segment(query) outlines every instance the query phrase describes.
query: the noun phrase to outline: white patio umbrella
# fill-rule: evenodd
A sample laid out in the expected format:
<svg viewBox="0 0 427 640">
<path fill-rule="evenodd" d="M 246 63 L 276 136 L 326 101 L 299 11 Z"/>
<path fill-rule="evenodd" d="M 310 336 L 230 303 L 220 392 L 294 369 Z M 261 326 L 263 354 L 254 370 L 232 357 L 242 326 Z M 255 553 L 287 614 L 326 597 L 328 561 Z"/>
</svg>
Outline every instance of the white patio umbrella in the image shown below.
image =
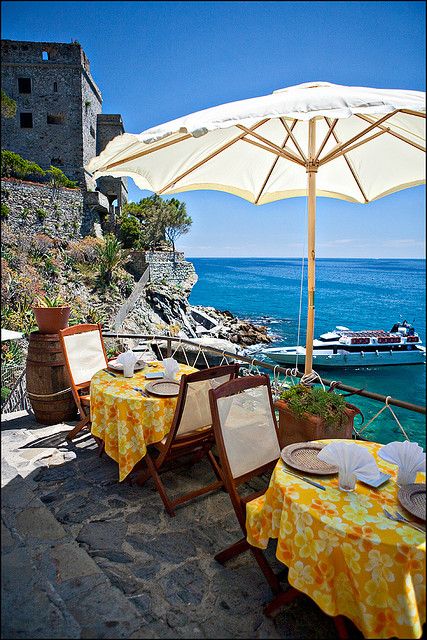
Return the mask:
<svg viewBox="0 0 427 640">
<path fill-rule="evenodd" d="M 24 337 L 24 334 L 20 332 L 13 331 L 1 328 L 1 342 L 5 341 L 12 340 L 20 339 Z"/>
<path fill-rule="evenodd" d="M 380 89 L 336 85 L 325 82 L 312 82 L 278 90 L 269 95 L 228 103 L 193 113 L 135 135 L 126 133 L 113 139 L 99 156 L 91 160 L 87 168 L 96 178 L 107 175 L 131 177 L 140 188 L 151 190 L 159 194 L 171 194 L 199 189 L 209 189 L 229 192 L 257 205 L 295 196 L 308 196 L 308 308 L 306 342 L 305 375 L 311 375 L 314 326 L 315 261 L 315 226 L 316 194 L 353 202 L 366 203 L 402 189 L 425 183 L 425 93 L 417 91 Z"/>
</svg>

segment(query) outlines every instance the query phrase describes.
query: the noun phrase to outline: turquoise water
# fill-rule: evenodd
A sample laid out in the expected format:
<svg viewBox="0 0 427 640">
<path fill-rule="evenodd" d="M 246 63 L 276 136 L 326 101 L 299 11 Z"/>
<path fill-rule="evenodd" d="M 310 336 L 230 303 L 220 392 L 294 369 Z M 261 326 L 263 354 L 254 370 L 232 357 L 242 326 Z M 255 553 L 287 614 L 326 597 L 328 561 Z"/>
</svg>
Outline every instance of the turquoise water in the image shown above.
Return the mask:
<svg viewBox="0 0 427 640">
<path fill-rule="evenodd" d="M 371 259 L 318 259 L 316 263 L 316 308 L 315 337 L 339 324 L 355 330 L 370 329 L 390 329 L 395 322 L 404 318 L 413 323 L 425 344 L 425 260 Z M 239 316 L 267 326 L 277 345 L 294 345 L 297 339 L 301 266 L 301 259 L 251 258 L 193 258 L 193 263 L 199 278 L 191 294 L 190 302 L 229 311 Z M 321 372 L 327 378 L 340 380 L 358 388 L 363 388 L 421 405 L 425 405 L 425 365 L 392 366 L 354 370 L 330 370 Z M 404 438 L 387 408 L 381 415 L 364 433 L 369 438 L 383 443 Z M 397 408 L 396 413 L 410 439 L 417 441 L 425 447 L 425 416 Z M 355 396 L 348 399 L 361 408 L 367 421 L 382 407 L 379 403 Z M 300 345 L 305 343 L 306 301 L 306 268 L 303 286 L 303 304 Z"/>
</svg>

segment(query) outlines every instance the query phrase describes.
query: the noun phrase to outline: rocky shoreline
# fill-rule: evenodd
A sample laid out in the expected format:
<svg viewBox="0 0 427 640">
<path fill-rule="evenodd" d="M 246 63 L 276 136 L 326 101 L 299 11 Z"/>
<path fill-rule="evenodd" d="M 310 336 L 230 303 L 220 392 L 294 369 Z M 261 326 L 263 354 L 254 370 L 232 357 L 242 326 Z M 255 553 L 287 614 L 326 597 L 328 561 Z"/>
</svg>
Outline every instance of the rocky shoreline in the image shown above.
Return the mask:
<svg viewBox="0 0 427 640">
<path fill-rule="evenodd" d="M 123 323 L 121 331 L 135 333 L 160 334 L 164 333 L 190 339 L 200 339 L 205 342 L 220 340 L 223 349 L 229 348 L 234 351 L 258 344 L 267 344 L 273 341 L 266 326 L 258 325 L 237 317 L 227 310 L 219 310 L 211 306 L 207 307 L 191 305 L 188 300 L 189 292 L 183 292 L 174 287 L 166 285 L 154 285 L 150 284 L 147 288 Z"/>
</svg>

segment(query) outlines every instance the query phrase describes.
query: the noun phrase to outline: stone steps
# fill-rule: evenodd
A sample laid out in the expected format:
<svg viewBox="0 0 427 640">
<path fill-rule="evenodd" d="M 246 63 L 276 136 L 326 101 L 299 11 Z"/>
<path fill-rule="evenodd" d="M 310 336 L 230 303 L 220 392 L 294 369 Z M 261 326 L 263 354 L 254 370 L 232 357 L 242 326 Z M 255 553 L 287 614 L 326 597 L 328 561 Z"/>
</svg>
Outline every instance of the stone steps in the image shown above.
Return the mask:
<svg viewBox="0 0 427 640">
<path fill-rule="evenodd" d="M 139 638 L 150 637 L 140 611 L 113 585 L 99 566 L 62 526 L 46 506 L 34 494 L 28 482 L 3 460 L 3 472 L 7 477 L 2 490 L 2 638 Z"/>
</svg>

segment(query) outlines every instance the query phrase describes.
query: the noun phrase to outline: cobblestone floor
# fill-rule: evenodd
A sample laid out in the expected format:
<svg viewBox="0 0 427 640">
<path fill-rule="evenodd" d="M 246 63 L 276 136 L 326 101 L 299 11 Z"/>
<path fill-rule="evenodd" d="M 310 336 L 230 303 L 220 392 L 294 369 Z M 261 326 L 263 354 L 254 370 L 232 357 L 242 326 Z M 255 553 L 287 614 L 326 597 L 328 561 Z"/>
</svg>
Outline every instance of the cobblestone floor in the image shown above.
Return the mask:
<svg viewBox="0 0 427 640">
<path fill-rule="evenodd" d="M 63 438 L 70 425 L 42 428 L 26 415 L 12 416 L 2 426 L 3 486 L 3 517 L 5 540 L 2 552 L 7 561 L 3 571 L 3 638 L 102 638 L 106 637 L 157 638 L 337 638 L 334 623 L 309 598 L 302 596 L 270 621 L 263 614 L 263 606 L 272 597 L 269 588 L 252 555 L 245 553 L 221 567 L 213 558 L 214 554 L 240 537 L 238 524 L 227 494 L 220 491 L 178 508 L 174 519 L 167 515 L 151 480 L 143 488 L 117 482 L 117 465 L 105 455 L 99 459 L 93 439 L 87 434 L 68 444 Z M 200 463 L 190 469 L 185 467 L 163 474 L 164 481 L 172 497 L 210 478 L 210 466 Z M 276 569 L 283 569 L 274 557 L 275 544 L 273 540 L 266 554 Z M 352 626 L 352 638 L 362 638 L 361 634 Z"/>
</svg>

